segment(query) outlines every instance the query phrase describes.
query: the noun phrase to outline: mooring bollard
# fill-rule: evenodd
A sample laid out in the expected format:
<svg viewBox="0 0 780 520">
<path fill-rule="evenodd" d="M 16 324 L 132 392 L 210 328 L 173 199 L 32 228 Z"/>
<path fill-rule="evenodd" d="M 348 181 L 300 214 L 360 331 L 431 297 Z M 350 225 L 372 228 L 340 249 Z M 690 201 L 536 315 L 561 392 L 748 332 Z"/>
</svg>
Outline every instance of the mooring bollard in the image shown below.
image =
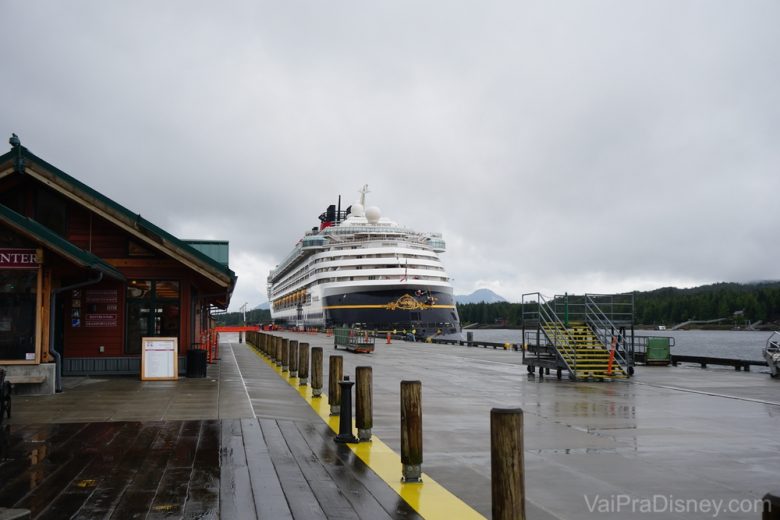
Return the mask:
<svg viewBox="0 0 780 520">
<path fill-rule="evenodd" d="M 290 377 L 298 377 L 298 365 L 299 357 L 298 353 L 299 343 L 295 340 L 291 340 L 289 348 L 289 373 Z"/>
<path fill-rule="evenodd" d="M 341 396 L 340 403 L 339 426 L 339 432 L 334 440 L 338 443 L 356 443 L 360 440 L 352 433 L 352 405 L 351 398 L 353 382 L 349 380 L 349 376 L 344 376 L 344 380 L 338 382 Z"/>
<path fill-rule="evenodd" d="M 421 387 L 421 381 L 401 381 L 401 447 L 402 481 L 408 483 L 421 482 L 421 466 L 423 459 L 422 430 Z"/>
<path fill-rule="evenodd" d="M 361 442 L 370 441 L 372 434 L 372 367 L 366 366 L 356 367 L 355 413 L 355 420 L 358 433 L 358 437 Z"/>
<path fill-rule="evenodd" d="M 239 331 L 238 343 L 240 344 L 243 343 L 243 332 Z"/>
<path fill-rule="evenodd" d="M 492 518 L 496 520 L 525 519 L 524 457 L 523 450 L 523 413 L 521 409 L 504 409 L 492 408 L 490 415 L 491 445 L 491 477 L 492 499 Z"/>
<path fill-rule="evenodd" d="M 285 372 L 289 370 L 289 365 L 290 343 L 290 339 L 282 339 L 282 355 L 281 360 L 282 372 Z"/>
<path fill-rule="evenodd" d="M 303 342 L 299 344 L 298 378 L 299 376 L 299 386 L 303 386 L 307 385 L 308 381 L 309 373 L 309 343 Z"/>
<path fill-rule="evenodd" d="M 322 347 L 311 347 L 311 377 L 312 397 L 320 397 L 322 392 L 323 380 L 323 351 Z"/>
<path fill-rule="evenodd" d="M 339 415 L 340 413 L 341 390 L 339 384 L 343 376 L 343 356 L 339 355 L 331 355 L 329 358 L 329 391 L 328 402 L 330 405 L 330 415 Z"/>
</svg>

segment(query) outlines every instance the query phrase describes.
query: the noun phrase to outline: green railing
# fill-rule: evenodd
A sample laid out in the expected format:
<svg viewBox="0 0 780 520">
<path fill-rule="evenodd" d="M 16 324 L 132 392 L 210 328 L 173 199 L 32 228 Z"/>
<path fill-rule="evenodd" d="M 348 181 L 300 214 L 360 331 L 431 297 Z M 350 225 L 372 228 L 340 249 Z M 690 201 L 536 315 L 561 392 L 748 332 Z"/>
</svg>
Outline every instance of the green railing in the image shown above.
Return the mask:
<svg viewBox="0 0 780 520">
<path fill-rule="evenodd" d="M 364 351 L 369 352 L 374 350 L 375 339 L 376 331 L 370 331 L 341 327 L 333 329 L 334 343 L 335 348 L 343 347 L 349 350 Z"/>
<path fill-rule="evenodd" d="M 525 330 L 526 325 L 535 326 L 545 337 L 555 350 L 557 358 L 565 365 L 571 376 L 576 378 L 577 364 L 576 347 L 576 341 L 553 307 L 539 292 L 522 294 L 523 326 Z M 560 353 L 565 352 L 566 356 Z"/>
</svg>

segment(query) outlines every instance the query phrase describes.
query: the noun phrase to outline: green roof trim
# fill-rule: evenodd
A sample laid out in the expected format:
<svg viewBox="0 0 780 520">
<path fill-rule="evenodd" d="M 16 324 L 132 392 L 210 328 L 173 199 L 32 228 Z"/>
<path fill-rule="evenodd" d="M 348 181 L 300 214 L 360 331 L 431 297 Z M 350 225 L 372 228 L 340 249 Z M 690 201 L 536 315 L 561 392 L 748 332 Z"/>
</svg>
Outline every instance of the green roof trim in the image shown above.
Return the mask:
<svg viewBox="0 0 780 520">
<path fill-rule="evenodd" d="M 38 242 L 78 265 L 101 272 L 108 276 L 121 281 L 126 281 L 125 275 L 95 255 L 76 246 L 39 223 L 12 210 L 4 205 L 0 204 L 0 215 L 4 223 L 19 233 L 28 237 Z"/>
<path fill-rule="evenodd" d="M 229 266 L 229 242 L 227 241 L 210 240 L 188 239 L 184 239 L 184 242 L 201 252 L 205 254 L 214 260 L 225 266 Z"/>
<path fill-rule="evenodd" d="M 234 271 L 159 227 L 100 193 L 30 152 L 27 148 L 20 146 L 22 152 L 21 156 L 27 168 L 31 163 L 43 168 L 70 186 L 76 191 L 81 192 L 87 197 L 95 200 L 107 210 L 121 217 L 129 223 L 133 223 L 135 227 L 153 241 L 163 244 L 167 242 L 215 276 L 226 278 L 228 282 L 228 294 L 232 293 L 236 283 L 237 277 Z M 8 152 L 0 157 L 0 164 L 8 162 L 15 164 L 18 157 L 17 148 L 13 148 Z"/>
</svg>

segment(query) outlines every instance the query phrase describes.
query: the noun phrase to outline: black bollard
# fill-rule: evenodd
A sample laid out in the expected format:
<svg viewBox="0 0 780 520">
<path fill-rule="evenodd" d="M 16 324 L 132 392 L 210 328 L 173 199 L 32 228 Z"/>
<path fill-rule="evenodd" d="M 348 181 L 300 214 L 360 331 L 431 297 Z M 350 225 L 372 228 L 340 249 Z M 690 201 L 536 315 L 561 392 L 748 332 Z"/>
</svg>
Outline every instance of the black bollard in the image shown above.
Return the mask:
<svg viewBox="0 0 780 520">
<path fill-rule="evenodd" d="M 341 390 L 341 395 L 339 421 L 339 433 L 334 440 L 338 443 L 358 443 L 359 439 L 355 437 L 352 431 L 352 405 L 351 398 L 353 382 L 349 381 L 349 376 L 345 376 L 343 380 L 338 383 Z"/>
</svg>

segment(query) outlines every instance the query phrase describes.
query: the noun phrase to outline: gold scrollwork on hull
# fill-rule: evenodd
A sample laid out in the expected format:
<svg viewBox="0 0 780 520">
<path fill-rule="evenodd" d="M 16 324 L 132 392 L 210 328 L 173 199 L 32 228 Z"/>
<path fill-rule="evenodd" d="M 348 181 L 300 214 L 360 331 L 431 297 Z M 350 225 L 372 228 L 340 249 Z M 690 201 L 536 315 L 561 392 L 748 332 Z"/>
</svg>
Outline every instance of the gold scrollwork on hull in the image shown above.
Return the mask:
<svg viewBox="0 0 780 520">
<path fill-rule="evenodd" d="M 421 310 L 430 309 L 437 299 L 430 297 L 429 299 L 430 303 L 424 303 L 420 302 L 411 295 L 409 294 L 405 294 L 396 300 L 388 303 L 385 308 L 389 310 Z"/>
</svg>

